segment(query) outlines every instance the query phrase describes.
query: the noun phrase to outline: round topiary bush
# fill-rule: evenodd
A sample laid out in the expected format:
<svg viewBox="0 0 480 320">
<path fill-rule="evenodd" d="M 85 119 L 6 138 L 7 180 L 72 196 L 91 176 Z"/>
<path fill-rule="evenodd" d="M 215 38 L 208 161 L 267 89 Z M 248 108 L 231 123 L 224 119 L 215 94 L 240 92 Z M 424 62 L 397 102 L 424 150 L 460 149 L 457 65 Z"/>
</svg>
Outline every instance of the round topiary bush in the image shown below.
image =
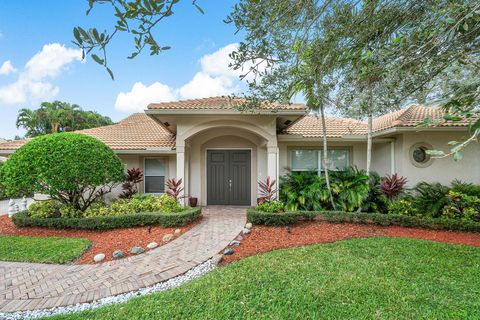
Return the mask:
<svg viewBox="0 0 480 320">
<path fill-rule="evenodd" d="M 96 139 L 85 135 L 73 133 L 59 133 L 39 137 L 32 140 L 17 150 L 4 164 L 0 169 L 0 182 L 3 186 L 7 196 L 18 194 L 41 193 L 81 211 L 85 210 L 100 197 L 111 191 L 113 187 L 125 179 L 124 166 L 119 158 L 108 146 Z"/>
</svg>

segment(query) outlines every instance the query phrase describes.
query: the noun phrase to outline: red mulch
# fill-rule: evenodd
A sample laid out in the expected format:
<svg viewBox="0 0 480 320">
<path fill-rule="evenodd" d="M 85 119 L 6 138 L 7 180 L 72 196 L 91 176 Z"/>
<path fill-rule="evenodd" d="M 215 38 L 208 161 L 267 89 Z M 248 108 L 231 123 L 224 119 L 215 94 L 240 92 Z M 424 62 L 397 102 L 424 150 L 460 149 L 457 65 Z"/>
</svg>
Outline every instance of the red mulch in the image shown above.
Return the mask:
<svg viewBox="0 0 480 320">
<path fill-rule="evenodd" d="M 161 247 L 163 236 L 167 234 L 173 234 L 176 228 L 152 227 L 150 234 L 147 227 L 141 227 L 118 229 L 102 231 L 74 230 L 56 230 L 52 229 L 35 227 L 31 228 L 17 228 L 8 216 L 0 216 L 0 235 L 30 236 L 43 237 L 64 237 L 87 238 L 92 242 L 91 247 L 74 263 L 81 264 L 88 264 L 93 263 L 93 257 L 100 252 L 106 255 L 105 261 L 113 260 L 112 253 L 116 250 L 123 250 L 126 256 L 132 255 L 128 251 L 135 246 L 140 246 L 147 250 L 146 245 L 151 242 L 157 242 Z M 199 222 L 180 228 L 183 234 Z"/>
<path fill-rule="evenodd" d="M 229 256 L 224 256 L 223 264 L 227 264 L 245 257 L 278 249 L 290 248 L 318 243 L 325 243 L 354 238 L 361 238 L 375 236 L 382 236 L 412 238 L 430 240 L 434 241 L 468 245 L 480 247 L 480 234 L 476 233 L 472 233 L 408 228 L 393 226 L 386 227 L 374 225 L 348 224 L 335 224 L 322 221 L 316 221 L 312 222 L 305 222 L 290 226 L 290 233 L 283 227 L 253 226 L 251 234 L 245 236 L 239 247 L 232 247 L 235 253 Z"/>
</svg>

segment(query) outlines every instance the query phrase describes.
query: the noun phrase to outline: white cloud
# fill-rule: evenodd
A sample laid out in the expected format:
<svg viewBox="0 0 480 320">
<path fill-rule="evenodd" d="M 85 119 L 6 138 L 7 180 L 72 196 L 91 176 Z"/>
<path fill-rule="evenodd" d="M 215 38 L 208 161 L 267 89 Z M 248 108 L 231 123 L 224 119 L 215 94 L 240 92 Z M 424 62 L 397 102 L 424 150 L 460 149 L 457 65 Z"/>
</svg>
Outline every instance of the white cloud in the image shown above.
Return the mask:
<svg viewBox="0 0 480 320">
<path fill-rule="evenodd" d="M 156 82 L 149 86 L 147 86 L 140 82 L 135 83 L 130 92 L 122 92 L 118 94 L 115 106 L 117 110 L 128 112 L 145 110 L 149 103 L 154 102 L 170 101 L 180 99 L 189 99 L 223 95 L 227 95 L 238 92 L 241 88 L 241 82 L 238 77 L 242 74 L 242 70 L 233 70 L 228 66 L 232 61 L 229 56 L 230 53 L 238 48 L 238 44 L 234 43 L 225 46 L 210 54 L 205 55 L 199 59 L 201 70 L 194 75 L 192 79 L 182 86 L 178 88 L 174 89 L 164 84 Z"/>
<path fill-rule="evenodd" d="M 63 45 L 56 43 L 51 43 L 43 46 L 42 50 L 34 55 L 26 64 L 23 70 L 20 72 L 16 81 L 10 84 L 0 87 L 0 103 L 11 105 L 21 104 L 27 102 L 35 102 L 43 100 L 49 100 L 59 94 L 59 88 L 51 83 L 50 80 L 56 77 L 72 63 L 75 61 L 81 61 L 81 50 L 68 48 Z"/>
<path fill-rule="evenodd" d="M 150 102 L 163 102 L 175 100 L 176 96 L 173 90 L 169 86 L 156 82 L 149 86 L 145 86 L 142 82 L 136 82 L 133 86 L 130 92 L 120 92 L 117 96 L 115 104 L 115 109 L 125 112 L 144 111 Z"/>
<path fill-rule="evenodd" d="M 17 72 L 17 69 L 13 67 L 13 66 L 10 60 L 6 60 L 0 67 L 0 75 L 9 75 L 9 74 Z"/>
</svg>

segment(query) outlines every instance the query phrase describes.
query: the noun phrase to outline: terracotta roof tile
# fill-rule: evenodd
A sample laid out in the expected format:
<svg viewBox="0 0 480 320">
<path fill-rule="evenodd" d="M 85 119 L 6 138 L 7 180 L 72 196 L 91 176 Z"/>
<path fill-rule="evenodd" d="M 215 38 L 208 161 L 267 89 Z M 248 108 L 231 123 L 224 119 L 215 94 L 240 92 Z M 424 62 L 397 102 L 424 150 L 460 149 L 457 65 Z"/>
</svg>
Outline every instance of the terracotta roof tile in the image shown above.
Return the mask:
<svg viewBox="0 0 480 320">
<path fill-rule="evenodd" d="M 364 135 L 367 131 L 367 127 L 365 123 L 358 120 L 342 118 L 326 117 L 326 121 L 327 137 L 332 138 L 340 138 L 349 135 Z M 284 132 L 287 134 L 297 134 L 306 137 L 310 137 L 314 138 L 319 137 L 323 137 L 323 130 L 321 118 L 315 115 L 307 115 L 290 125 Z"/>
<path fill-rule="evenodd" d="M 241 106 L 245 101 L 245 99 L 241 98 L 225 96 L 219 96 L 217 97 L 213 97 L 198 99 L 182 100 L 169 102 L 153 103 L 148 105 L 148 110 L 219 110 L 232 109 Z M 268 103 L 269 104 L 264 104 L 258 109 L 267 110 L 297 110 L 301 111 L 305 110 L 305 104 L 290 104 Z"/>
<path fill-rule="evenodd" d="M 373 121 L 373 131 L 375 132 L 396 127 L 415 127 L 428 118 L 435 122 L 439 122 L 438 126 L 445 127 L 464 127 L 468 125 L 468 121 L 457 121 L 459 122 L 446 121 L 442 122 L 444 113 L 440 107 L 430 107 L 418 105 L 410 105 L 412 106 L 375 118 Z"/>
<path fill-rule="evenodd" d="M 85 134 L 96 138 L 102 141 L 114 150 L 144 150 L 148 148 L 171 147 L 175 147 L 175 135 L 171 133 L 156 122 L 144 113 L 135 113 L 116 124 L 112 125 L 77 131 L 76 133 Z M 10 150 L 18 148 L 30 140 L 28 139 L 24 140 L 17 140 L 0 144 L 0 150 Z"/>
</svg>

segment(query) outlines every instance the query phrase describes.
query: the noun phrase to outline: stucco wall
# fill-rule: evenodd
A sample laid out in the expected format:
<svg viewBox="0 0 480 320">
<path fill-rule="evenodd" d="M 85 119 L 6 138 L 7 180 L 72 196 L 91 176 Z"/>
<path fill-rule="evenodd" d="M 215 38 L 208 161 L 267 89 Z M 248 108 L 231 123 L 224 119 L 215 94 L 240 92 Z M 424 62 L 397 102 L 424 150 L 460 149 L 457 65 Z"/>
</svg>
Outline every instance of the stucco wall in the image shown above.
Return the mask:
<svg viewBox="0 0 480 320">
<path fill-rule="evenodd" d="M 421 181 L 436 182 L 447 184 L 455 179 L 459 179 L 463 181 L 480 184 L 480 143 L 471 143 L 462 153 L 464 158 L 460 161 L 456 162 L 451 157 L 443 159 L 435 159 L 428 167 L 422 168 L 417 167 L 412 163 L 410 155 L 410 149 L 414 144 L 422 142 L 430 144 L 433 148 L 448 151 L 449 149 L 447 143 L 452 140 L 462 141 L 468 137 L 466 132 L 414 132 L 402 134 L 404 135 L 397 138 L 397 143 L 396 153 L 397 159 L 396 164 L 398 173 L 408 178 L 408 184 L 411 186 Z"/>
</svg>

